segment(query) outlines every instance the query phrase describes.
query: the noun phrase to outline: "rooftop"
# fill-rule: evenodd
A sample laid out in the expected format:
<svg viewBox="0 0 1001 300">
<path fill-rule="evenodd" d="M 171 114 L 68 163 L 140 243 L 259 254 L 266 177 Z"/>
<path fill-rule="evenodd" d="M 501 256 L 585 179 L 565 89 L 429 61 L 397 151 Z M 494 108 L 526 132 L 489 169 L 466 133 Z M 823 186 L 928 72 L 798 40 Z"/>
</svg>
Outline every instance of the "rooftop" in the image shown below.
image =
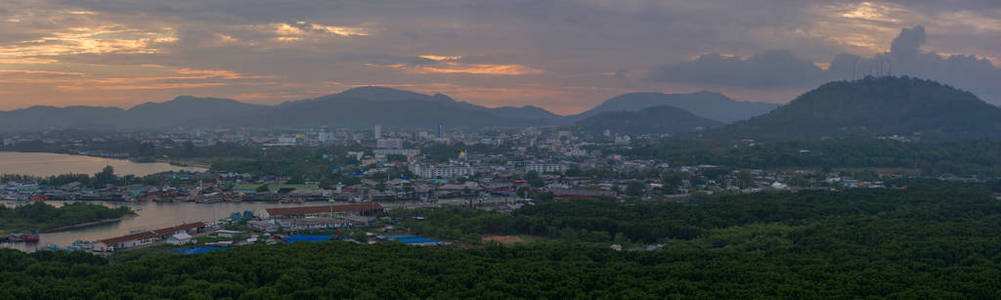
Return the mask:
<svg viewBox="0 0 1001 300">
<path fill-rule="evenodd" d="M 271 216 L 297 215 L 316 214 L 335 212 L 360 212 L 381 210 L 384 208 L 380 204 L 374 203 L 368 203 L 364 204 L 334 205 L 296 207 L 278 208 L 270 208 L 265 211 Z"/>
<path fill-rule="evenodd" d="M 154 238 L 157 235 L 150 231 L 145 231 L 147 232 L 143 232 L 112 238 L 98 241 L 101 243 L 103 243 L 106 245 L 114 245 L 120 243 L 135 240 Z"/>
</svg>

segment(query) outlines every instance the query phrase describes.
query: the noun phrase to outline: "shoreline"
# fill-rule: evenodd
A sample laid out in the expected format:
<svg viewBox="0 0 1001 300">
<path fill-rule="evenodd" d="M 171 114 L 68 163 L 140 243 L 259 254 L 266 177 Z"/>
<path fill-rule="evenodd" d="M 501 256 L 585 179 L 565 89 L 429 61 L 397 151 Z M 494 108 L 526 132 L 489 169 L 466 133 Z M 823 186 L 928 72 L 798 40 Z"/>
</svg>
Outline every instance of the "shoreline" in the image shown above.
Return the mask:
<svg viewBox="0 0 1001 300">
<path fill-rule="evenodd" d="M 122 221 L 127 216 L 135 215 L 135 212 L 130 214 L 122 217 L 117 218 L 105 219 L 94 221 L 75 224 L 59 226 L 45 229 L 37 231 L 40 233 L 52 233 L 66 231 L 94 226 L 99 225 L 113 223 Z"/>
<path fill-rule="evenodd" d="M 0 150 L 0 153 L 18 153 L 33 154 L 38 153 L 76 156 L 114 160 L 125 161 L 137 164 L 148 164 L 163 163 L 171 166 L 185 168 L 198 168 L 204 170 L 190 171 L 193 172 L 207 172 L 211 170 L 211 163 L 192 161 L 182 161 L 160 158 L 156 159 L 150 158 L 150 159 L 131 157 L 124 157 L 106 156 L 82 153 L 69 152 L 65 151 L 30 151 L 8 150 Z M 28 175 L 26 174 L 11 174 L 14 175 Z"/>
</svg>

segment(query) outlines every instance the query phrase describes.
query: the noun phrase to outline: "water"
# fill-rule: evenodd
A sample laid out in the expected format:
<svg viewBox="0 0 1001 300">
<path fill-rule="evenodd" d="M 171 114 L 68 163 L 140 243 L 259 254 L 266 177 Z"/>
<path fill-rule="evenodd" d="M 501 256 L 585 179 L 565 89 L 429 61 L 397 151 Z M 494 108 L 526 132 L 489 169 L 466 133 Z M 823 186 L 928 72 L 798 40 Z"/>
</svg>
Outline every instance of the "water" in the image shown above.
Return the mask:
<svg viewBox="0 0 1001 300">
<path fill-rule="evenodd" d="M 201 221 L 206 223 L 229 217 L 232 213 L 250 210 L 256 215 L 261 215 L 266 208 L 282 207 L 328 205 L 324 200 L 320 202 L 302 203 L 246 202 L 225 202 L 210 204 L 200 204 L 191 202 L 169 203 L 145 202 L 141 203 L 121 202 L 86 202 L 110 207 L 129 206 L 137 213 L 133 216 L 128 216 L 120 222 L 98 225 L 66 231 L 40 234 L 38 243 L 29 244 L 23 243 L 1 243 L 0 247 L 19 249 L 25 251 L 32 251 L 44 248 L 47 244 L 55 244 L 61 247 L 65 247 L 77 240 L 92 241 L 126 235 L 133 231 L 142 230 L 153 230 L 188 223 Z M 49 204 L 58 207 L 73 201 L 46 201 Z"/>
<path fill-rule="evenodd" d="M 117 175 L 131 175 L 142 176 L 169 171 L 189 171 L 198 172 L 207 170 L 197 167 L 183 167 L 171 165 L 167 163 L 139 163 L 121 159 L 102 158 L 76 155 L 46 153 L 0 152 L 0 174 L 12 174 L 42 176 L 50 176 L 70 173 L 81 174 L 94 174 L 99 172 L 106 166 L 111 165 Z"/>
</svg>

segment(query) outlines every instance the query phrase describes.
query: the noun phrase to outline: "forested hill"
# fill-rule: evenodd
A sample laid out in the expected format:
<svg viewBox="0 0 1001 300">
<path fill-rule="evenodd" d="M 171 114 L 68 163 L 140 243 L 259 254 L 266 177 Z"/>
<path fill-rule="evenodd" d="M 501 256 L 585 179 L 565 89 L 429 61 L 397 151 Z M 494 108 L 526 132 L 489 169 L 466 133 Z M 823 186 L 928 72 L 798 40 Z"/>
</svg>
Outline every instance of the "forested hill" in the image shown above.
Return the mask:
<svg viewBox="0 0 1001 300">
<path fill-rule="evenodd" d="M 703 128 L 709 128 L 719 126 L 723 123 L 698 116 L 679 108 L 667 105 L 646 108 L 636 112 L 622 111 L 601 113 L 575 122 L 573 127 L 588 131 L 599 131 L 608 130 L 615 133 L 634 134 L 655 134 L 688 132 Z"/>
<path fill-rule="evenodd" d="M 778 104 L 760 102 L 736 101 L 720 93 L 701 91 L 703 92 L 670 94 L 651 92 L 640 92 L 623 94 L 609 99 L 589 110 L 577 115 L 567 116 L 572 120 L 579 120 L 602 113 L 620 111 L 638 111 L 645 108 L 667 105 L 679 108 L 699 116 L 726 123 L 730 123 L 766 113 L 776 108 Z"/>
<path fill-rule="evenodd" d="M 886 136 L 893 135 L 910 136 L 928 140 L 945 140 L 989 137 L 994 138 L 1001 137 L 1001 109 L 985 102 L 971 93 L 931 81 L 905 77 L 870 77 L 863 80 L 831 82 L 798 97 L 788 104 L 767 114 L 717 129 L 712 135 L 725 137 L 771 139 L 815 139 L 825 137 L 856 136 Z"/>
</svg>

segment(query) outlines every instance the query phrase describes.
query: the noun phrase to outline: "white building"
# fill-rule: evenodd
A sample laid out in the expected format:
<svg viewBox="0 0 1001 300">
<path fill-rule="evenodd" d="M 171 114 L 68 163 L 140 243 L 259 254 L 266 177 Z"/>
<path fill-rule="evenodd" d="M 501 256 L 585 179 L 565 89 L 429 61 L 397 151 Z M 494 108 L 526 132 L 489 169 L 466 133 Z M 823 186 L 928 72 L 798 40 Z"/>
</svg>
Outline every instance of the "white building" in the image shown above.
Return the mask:
<svg viewBox="0 0 1001 300">
<path fill-rule="evenodd" d="M 294 136 L 282 136 L 278 138 L 278 144 L 287 145 L 295 145 L 297 141 L 296 137 Z"/>
<path fill-rule="evenodd" d="M 525 173 L 529 172 L 534 171 L 538 173 L 543 173 L 564 172 L 569 168 L 565 165 L 561 164 L 543 163 L 530 163 L 525 165 Z"/>
<path fill-rule="evenodd" d="M 451 163 L 443 165 L 426 165 L 418 163 L 410 164 L 410 171 L 413 172 L 415 176 L 426 178 L 451 178 L 463 176 L 470 176 L 475 174 L 475 169 L 468 165 Z"/>
<path fill-rule="evenodd" d="M 377 149 L 373 151 L 375 154 L 384 156 L 389 155 L 403 155 L 408 157 L 408 159 L 416 156 L 420 154 L 420 150 L 416 149 Z"/>
<path fill-rule="evenodd" d="M 390 138 L 388 139 L 381 139 L 377 140 L 377 149 L 399 149 L 403 148 L 403 140 L 398 138 Z"/>
<path fill-rule="evenodd" d="M 166 242 L 171 245 L 184 245 L 188 244 L 192 242 L 192 236 L 188 234 L 185 232 L 179 232 L 175 234 L 168 238 Z"/>
</svg>

